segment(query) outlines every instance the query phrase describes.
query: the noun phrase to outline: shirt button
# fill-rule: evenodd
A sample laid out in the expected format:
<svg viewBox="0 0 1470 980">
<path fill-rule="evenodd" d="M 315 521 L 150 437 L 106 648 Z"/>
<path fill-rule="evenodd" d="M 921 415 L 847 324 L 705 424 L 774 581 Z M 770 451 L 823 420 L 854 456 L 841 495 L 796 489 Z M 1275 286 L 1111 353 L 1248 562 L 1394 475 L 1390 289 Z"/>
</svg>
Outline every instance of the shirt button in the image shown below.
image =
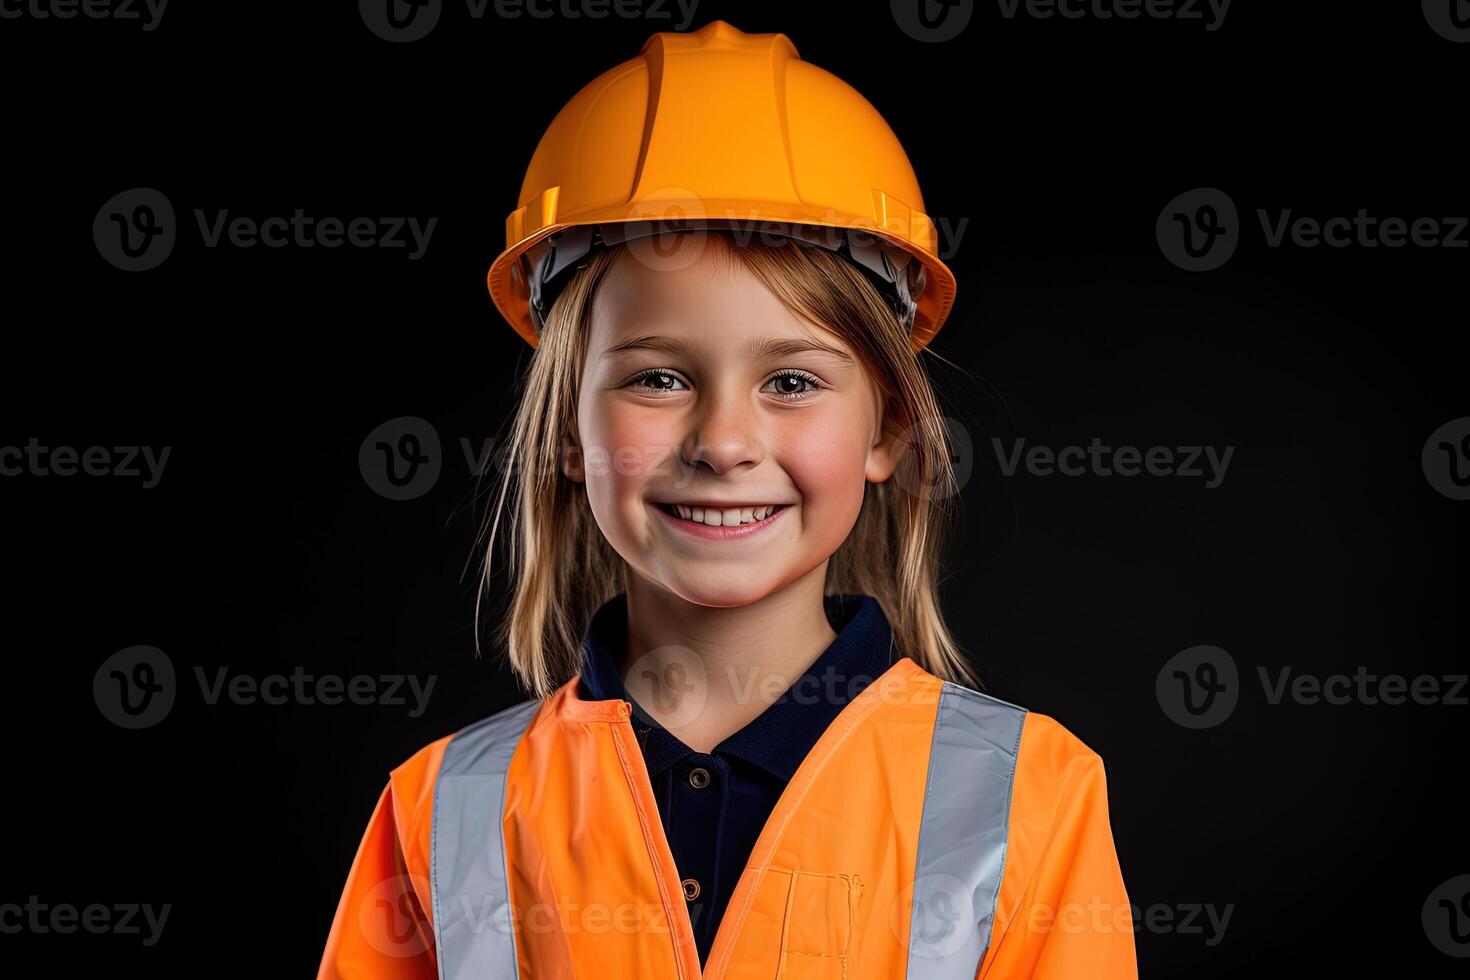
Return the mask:
<svg viewBox="0 0 1470 980">
<path fill-rule="evenodd" d="M 697 789 L 702 789 L 709 785 L 711 776 L 708 771 L 701 767 L 696 767 L 691 770 L 689 774 L 689 782 L 691 786 Z"/>
<path fill-rule="evenodd" d="M 696 879 L 690 878 L 685 878 L 681 883 L 683 888 L 684 896 L 688 901 L 692 901 L 697 898 L 700 892 L 700 886 Z"/>
</svg>

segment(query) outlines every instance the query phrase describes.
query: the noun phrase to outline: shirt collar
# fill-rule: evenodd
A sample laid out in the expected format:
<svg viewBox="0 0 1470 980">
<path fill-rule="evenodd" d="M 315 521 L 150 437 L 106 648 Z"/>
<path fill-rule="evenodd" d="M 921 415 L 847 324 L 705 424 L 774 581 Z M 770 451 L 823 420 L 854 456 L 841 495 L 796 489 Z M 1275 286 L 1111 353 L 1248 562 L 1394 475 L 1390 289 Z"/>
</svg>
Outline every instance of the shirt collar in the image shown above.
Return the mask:
<svg viewBox="0 0 1470 980">
<path fill-rule="evenodd" d="M 824 596 L 824 609 L 837 637 L 798 680 L 754 720 L 716 746 L 713 752 L 737 757 L 759 767 L 786 783 L 817 740 L 848 702 L 891 667 L 893 656 L 891 628 L 876 599 L 866 595 Z M 628 692 L 617 667 L 626 648 L 627 626 L 626 594 L 621 593 L 606 602 L 594 613 L 583 640 L 580 685 L 585 700 L 626 700 L 632 707 L 631 721 L 642 746 L 651 777 L 693 752 L 648 715 Z"/>
</svg>

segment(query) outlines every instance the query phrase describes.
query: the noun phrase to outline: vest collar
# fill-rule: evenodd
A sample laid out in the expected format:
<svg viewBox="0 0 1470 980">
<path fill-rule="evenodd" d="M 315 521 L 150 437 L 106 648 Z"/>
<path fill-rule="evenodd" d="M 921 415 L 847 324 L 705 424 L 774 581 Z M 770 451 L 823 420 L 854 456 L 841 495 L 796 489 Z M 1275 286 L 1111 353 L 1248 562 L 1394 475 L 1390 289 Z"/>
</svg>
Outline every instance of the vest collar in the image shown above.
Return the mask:
<svg viewBox="0 0 1470 980">
<path fill-rule="evenodd" d="M 732 755 L 761 769 L 785 783 L 791 779 L 801 761 L 844 706 L 891 666 L 894 651 L 891 628 L 877 600 L 869 595 L 825 595 L 824 610 L 837 636 L 806 672 L 754 719 L 713 748 L 711 754 Z M 618 668 L 627 648 L 627 597 L 621 592 L 604 603 L 594 614 L 583 638 L 579 696 L 598 701 L 620 699 L 630 702 L 631 722 L 640 739 L 651 778 L 694 751 L 647 714 L 628 692 Z"/>
</svg>

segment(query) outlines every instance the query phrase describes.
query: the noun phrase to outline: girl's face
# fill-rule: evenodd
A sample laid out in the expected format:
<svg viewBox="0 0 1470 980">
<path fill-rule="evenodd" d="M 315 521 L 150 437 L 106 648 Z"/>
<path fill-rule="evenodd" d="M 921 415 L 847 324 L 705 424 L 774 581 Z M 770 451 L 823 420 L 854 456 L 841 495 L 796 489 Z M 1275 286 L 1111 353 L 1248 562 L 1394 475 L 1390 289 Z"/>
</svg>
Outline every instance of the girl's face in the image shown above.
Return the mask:
<svg viewBox="0 0 1470 980">
<path fill-rule="evenodd" d="M 754 603 L 823 566 L 851 532 L 862 505 L 865 483 L 888 480 L 897 458 L 896 438 L 884 432 L 881 395 L 847 344 L 791 311 L 733 256 L 716 263 L 708 246 L 697 261 L 676 269 L 655 269 L 625 249 L 595 292 L 577 413 L 577 453 L 568 454 L 565 475 L 585 483 L 591 510 L 607 540 L 635 572 L 688 601 L 706 606 L 731 607 Z"/>
</svg>

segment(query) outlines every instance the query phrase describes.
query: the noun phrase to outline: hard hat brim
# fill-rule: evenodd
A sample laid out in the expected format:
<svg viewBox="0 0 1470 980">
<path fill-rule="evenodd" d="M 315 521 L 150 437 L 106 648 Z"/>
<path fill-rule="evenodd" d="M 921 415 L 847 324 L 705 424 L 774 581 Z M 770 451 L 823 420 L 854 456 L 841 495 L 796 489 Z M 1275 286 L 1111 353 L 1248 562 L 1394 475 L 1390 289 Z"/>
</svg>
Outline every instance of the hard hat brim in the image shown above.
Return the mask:
<svg viewBox="0 0 1470 980">
<path fill-rule="evenodd" d="M 612 209 L 600 209 L 530 227 L 554 205 L 555 188 L 510 215 L 507 220 L 507 240 L 515 242 L 497 257 L 487 272 L 487 286 L 496 308 L 521 338 L 534 348 L 540 342 L 530 310 L 531 291 L 522 257 L 551 235 L 569 228 L 610 223 L 703 221 L 714 227 L 725 226 L 755 235 L 778 225 L 808 225 L 865 232 L 909 254 L 923 265 L 926 273 L 923 291 L 918 297 L 910 338 L 915 352 L 927 346 L 950 313 L 956 291 L 955 276 L 938 256 L 918 243 L 933 239 L 933 226 L 927 216 L 913 212 L 903 215 L 908 218 L 908 228 L 897 228 L 903 221 L 896 213 L 886 227 L 854 215 L 824 213 L 816 209 L 793 209 L 785 206 L 754 215 L 749 201 L 714 202 L 695 199 L 670 199 L 644 200 L 635 206 Z M 915 224 L 921 229 L 918 235 L 913 234 Z"/>
</svg>

